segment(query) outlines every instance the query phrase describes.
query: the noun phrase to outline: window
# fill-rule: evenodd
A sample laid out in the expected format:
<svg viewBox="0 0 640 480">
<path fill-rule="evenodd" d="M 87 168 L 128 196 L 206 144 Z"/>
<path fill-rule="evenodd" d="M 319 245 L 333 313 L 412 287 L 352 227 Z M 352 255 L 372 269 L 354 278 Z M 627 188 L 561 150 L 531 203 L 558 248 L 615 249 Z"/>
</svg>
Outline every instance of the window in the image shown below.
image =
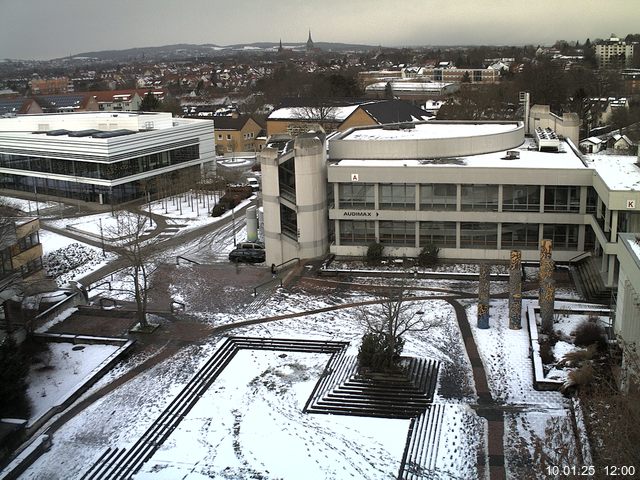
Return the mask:
<svg viewBox="0 0 640 480">
<path fill-rule="evenodd" d="M 538 224 L 502 223 L 502 227 L 501 244 L 503 249 L 520 248 L 533 249 L 537 249 L 539 244 L 539 228 Z"/>
<path fill-rule="evenodd" d="M 497 224 L 490 223 L 470 222 L 461 222 L 460 248 L 479 248 L 483 249 L 490 248 L 497 248 Z"/>
<path fill-rule="evenodd" d="M 292 238 L 297 240 L 298 235 L 297 220 L 297 215 L 295 211 L 286 206 L 281 204 L 280 207 L 280 213 L 281 227 L 282 233 Z"/>
<path fill-rule="evenodd" d="M 540 210 L 540 187 L 531 185 L 503 185 L 503 211 L 534 211 L 536 212 Z"/>
<path fill-rule="evenodd" d="M 461 200 L 461 209 L 469 211 L 498 211 L 498 185 L 462 185 Z"/>
<path fill-rule="evenodd" d="M 375 221 L 362 221 L 342 220 L 340 223 L 340 245 L 363 245 L 365 246 L 376 241 L 375 232 Z"/>
<path fill-rule="evenodd" d="M 586 212 L 591 214 L 595 214 L 597 210 L 597 205 L 598 195 L 596 191 L 593 187 L 588 187 L 587 192 L 587 199 Z"/>
<path fill-rule="evenodd" d="M 456 222 L 420 222 L 420 248 L 431 244 L 440 247 L 456 247 Z"/>
<path fill-rule="evenodd" d="M 222 134 L 218 134 L 217 137 L 218 140 L 222 140 L 223 139 L 223 135 Z"/>
<path fill-rule="evenodd" d="M 339 184 L 339 208 L 344 209 L 373 209 L 375 206 L 375 202 L 374 185 L 365 183 L 353 183 L 351 184 Z"/>
<path fill-rule="evenodd" d="M 380 242 L 387 245 L 415 247 L 415 222 L 393 221 L 381 221 L 379 224 L 379 230 Z"/>
<path fill-rule="evenodd" d="M 226 137 L 226 138 L 229 142 L 232 138 L 232 135 L 231 134 L 227 134 Z"/>
<path fill-rule="evenodd" d="M 580 188 L 576 186 L 545 186 L 544 209 L 545 212 L 579 212 L 580 194 Z"/>
<path fill-rule="evenodd" d="M 420 210 L 456 210 L 456 206 L 457 188 L 455 184 L 424 184 L 420 186 Z"/>
<path fill-rule="evenodd" d="M 399 184 L 380 184 L 380 190 L 379 209 L 405 210 L 415 210 L 415 185 Z"/>
<path fill-rule="evenodd" d="M 576 250 L 578 246 L 578 225 L 567 225 L 563 224 L 561 225 L 545 225 L 543 228 L 543 238 L 552 240 L 552 247 L 556 250 Z"/>
</svg>

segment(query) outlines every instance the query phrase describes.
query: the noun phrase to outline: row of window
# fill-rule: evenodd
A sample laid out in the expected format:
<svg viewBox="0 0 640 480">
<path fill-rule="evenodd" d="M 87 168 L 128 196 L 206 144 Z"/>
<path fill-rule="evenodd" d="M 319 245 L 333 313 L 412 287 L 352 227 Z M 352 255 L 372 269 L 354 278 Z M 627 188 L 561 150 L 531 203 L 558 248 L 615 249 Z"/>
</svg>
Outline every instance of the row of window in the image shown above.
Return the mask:
<svg viewBox="0 0 640 480">
<path fill-rule="evenodd" d="M 416 188 L 419 195 L 418 205 L 420 210 L 448 210 L 455 211 L 457 207 L 457 184 L 378 184 L 378 208 L 385 210 L 416 210 Z M 504 185 L 502 196 L 502 211 L 522 211 L 539 212 L 541 205 L 541 187 L 532 185 Z M 460 204 L 461 211 L 498 211 L 499 203 L 499 185 L 468 185 L 461 185 Z M 544 186 L 544 212 L 567 212 L 578 213 L 580 206 L 580 186 Z M 368 183 L 353 183 L 349 184 L 339 184 L 339 209 L 376 209 L 375 198 L 376 184 Z M 588 192 L 587 205 L 587 213 L 595 211 L 597 196 L 591 187 Z"/>
<path fill-rule="evenodd" d="M 341 220 L 340 225 L 340 245 L 356 245 L 365 246 L 376 241 L 388 245 L 410 247 L 416 247 L 416 222 L 392 221 L 379 221 L 378 229 L 379 237 L 376 238 L 375 221 L 363 221 Z M 471 248 L 494 249 L 498 247 L 498 224 L 478 222 L 460 222 L 460 248 Z M 539 226 L 535 224 L 502 223 L 501 236 L 501 249 L 517 248 L 528 249 L 537 249 L 539 245 Z M 456 248 L 456 240 L 457 222 L 418 222 L 419 246 L 432 244 L 442 248 Z M 556 250 L 574 250 L 578 248 L 578 225 L 557 225 L 543 225 L 543 238 L 551 239 Z"/>
<path fill-rule="evenodd" d="M 152 170 L 174 165 L 199 158 L 199 145 L 193 145 L 163 152 L 146 155 L 126 160 L 110 163 L 103 163 L 57 159 L 42 157 L 17 155 L 0 153 L 0 166 L 8 168 L 89 178 L 112 180 Z"/>
</svg>

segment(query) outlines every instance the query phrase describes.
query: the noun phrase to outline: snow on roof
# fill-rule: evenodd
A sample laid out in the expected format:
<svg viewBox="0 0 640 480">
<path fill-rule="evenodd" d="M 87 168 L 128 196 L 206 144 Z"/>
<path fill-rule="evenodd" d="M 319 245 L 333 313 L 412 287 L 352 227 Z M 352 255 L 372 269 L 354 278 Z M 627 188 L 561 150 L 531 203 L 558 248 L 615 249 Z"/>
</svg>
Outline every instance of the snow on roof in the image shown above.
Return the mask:
<svg viewBox="0 0 640 480">
<path fill-rule="evenodd" d="M 268 120 L 285 120 L 296 119 L 301 120 L 305 119 L 314 120 L 319 120 L 321 112 L 327 121 L 343 121 L 357 109 L 359 105 L 348 105 L 350 106 L 326 107 L 294 107 L 280 108 L 275 110 L 268 116 Z"/>
<path fill-rule="evenodd" d="M 582 141 L 585 142 L 589 142 L 595 144 L 599 144 L 603 142 L 603 140 L 602 140 L 597 137 L 590 137 Z"/>
<path fill-rule="evenodd" d="M 624 155 L 592 154 L 587 154 L 587 159 L 592 162 L 597 173 L 610 190 L 640 190 L 640 168 L 637 164 L 638 159 L 634 156 Z"/>
<path fill-rule="evenodd" d="M 514 121 L 509 123 L 497 123 L 493 124 L 481 123 L 475 123 L 455 124 L 451 123 L 441 124 L 431 123 L 415 124 L 415 128 L 394 130 L 395 129 L 375 128 L 357 129 L 342 138 L 344 140 L 398 140 L 452 138 L 488 135 L 509 132 L 517 129 L 522 126 Z"/>
<path fill-rule="evenodd" d="M 426 159 L 387 159 L 383 160 L 369 159 L 346 159 L 338 161 L 335 165 L 342 167 L 395 167 L 399 168 L 408 167 L 427 167 L 431 168 L 444 167 L 469 167 L 492 168 L 533 168 L 556 169 L 586 169 L 579 156 L 565 142 L 561 143 L 561 152 L 538 151 L 534 141 L 527 137 L 524 143 L 515 149 L 519 152 L 519 159 L 507 159 L 507 151 L 501 151 L 490 153 L 450 158 Z"/>
</svg>

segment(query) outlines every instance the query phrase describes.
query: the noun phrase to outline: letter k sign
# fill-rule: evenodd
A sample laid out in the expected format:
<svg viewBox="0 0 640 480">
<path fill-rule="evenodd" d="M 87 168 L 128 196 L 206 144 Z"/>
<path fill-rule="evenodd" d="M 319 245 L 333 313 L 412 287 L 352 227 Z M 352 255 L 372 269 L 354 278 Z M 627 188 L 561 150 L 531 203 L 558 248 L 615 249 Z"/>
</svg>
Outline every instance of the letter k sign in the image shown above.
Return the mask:
<svg viewBox="0 0 640 480">
<path fill-rule="evenodd" d="M 354 182 L 360 181 L 359 180 L 359 174 L 355 173 L 351 174 L 351 181 Z"/>
</svg>

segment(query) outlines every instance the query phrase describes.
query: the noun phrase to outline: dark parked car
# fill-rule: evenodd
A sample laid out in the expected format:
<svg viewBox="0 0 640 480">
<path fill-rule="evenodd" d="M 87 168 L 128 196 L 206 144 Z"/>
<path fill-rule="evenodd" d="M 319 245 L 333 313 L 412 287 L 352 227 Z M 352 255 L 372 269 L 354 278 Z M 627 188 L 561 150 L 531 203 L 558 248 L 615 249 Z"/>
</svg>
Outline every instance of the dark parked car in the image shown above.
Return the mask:
<svg viewBox="0 0 640 480">
<path fill-rule="evenodd" d="M 237 244 L 237 248 L 233 250 L 229 253 L 229 260 L 235 262 L 260 263 L 265 261 L 266 256 L 263 244 L 258 243 L 248 242 Z"/>
</svg>

